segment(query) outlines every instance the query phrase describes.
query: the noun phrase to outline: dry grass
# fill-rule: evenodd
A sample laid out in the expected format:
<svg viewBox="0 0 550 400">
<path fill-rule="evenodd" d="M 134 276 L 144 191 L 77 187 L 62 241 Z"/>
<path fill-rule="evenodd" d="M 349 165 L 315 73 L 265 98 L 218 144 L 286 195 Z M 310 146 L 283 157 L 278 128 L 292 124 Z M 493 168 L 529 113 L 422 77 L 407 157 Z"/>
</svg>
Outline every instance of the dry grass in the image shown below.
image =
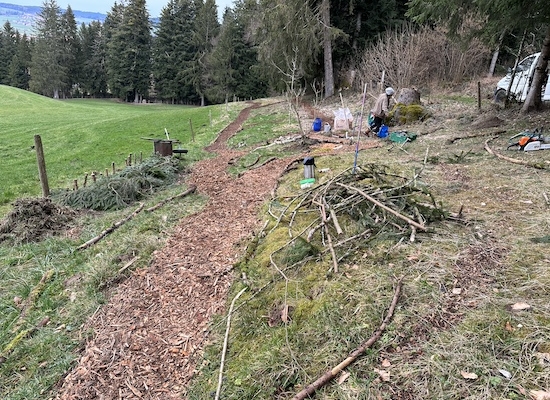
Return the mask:
<svg viewBox="0 0 550 400">
<path fill-rule="evenodd" d="M 502 131 L 490 145 L 497 152 L 526 161 L 550 162 L 550 150 L 528 153 L 505 151 L 510 136 L 525 129 L 549 124 L 548 112 L 520 118 L 516 110 L 496 110 L 484 98 L 481 112 L 476 109 L 475 84 L 460 93 L 446 93 L 431 97 L 426 104 L 435 117 L 422 124 L 392 128 L 417 133 L 419 138 L 402 146 L 385 145 L 359 152 L 359 164 L 370 163 L 389 165 L 394 172 L 408 176 L 419 174 L 416 185 L 429 189 L 446 210 L 457 213 L 461 210 L 465 223 L 446 221 L 430 224 L 431 233 L 418 235 L 416 241 L 376 240 L 345 255 L 340 261 L 340 272 L 332 274 L 330 254 L 318 239 L 313 243 L 317 252 L 292 253 L 308 257 L 301 263 L 277 258 L 277 269 L 268 257 L 291 242 L 288 218 L 283 218 L 271 233 L 276 221 L 272 218 L 251 259 L 238 270 L 244 284 L 252 288 L 234 318 L 222 395 L 228 399 L 285 399 L 341 361 L 378 327 L 390 302 L 395 276 L 405 276 L 404 292 L 391 325 L 374 347 L 348 369 L 349 376 L 320 390 L 315 399 L 526 399 L 530 390 L 550 390 L 550 364 L 540 362 L 540 353 L 550 353 L 550 308 L 547 303 L 550 261 L 545 240 L 550 235 L 549 204 L 544 200 L 550 190 L 550 170 L 513 164 L 494 157 L 484 149 L 485 140 Z M 215 379 L 222 324 L 221 317 L 200 375 L 187 397 L 191 399 L 206 399 Z M 317 175 L 320 185 L 353 165 L 354 154 L 326 155 L 316 154 L 317 169 L 329 169 Z M 286 174 L 277 191 L 278 203 L 271 203 L 274 215 L 284 210 L 290 200 L 301 193 L 298 184 L 303 172 L 299 169 Z M 313 211 L 292 219 L 292 235 L 305 232 L 315 216 Z M 510 306 L 521 301 L 531 305 L 529 310 L 513 311 Z M 501 126 L 484 127 L 479 121 L 495 121 L 497 116 Z M 483 81 L 483 93 L 490 93 L 492 82 Z M 346 99 L 351 108 L 357 108 L 357 99 Z M 462 373 L 476 373 L 477 379 L 466 379 Z M 325 111 L 340 105 L 325 104 Z M 510 379 L 498 370 L 509 371 Z"/>
</svg>

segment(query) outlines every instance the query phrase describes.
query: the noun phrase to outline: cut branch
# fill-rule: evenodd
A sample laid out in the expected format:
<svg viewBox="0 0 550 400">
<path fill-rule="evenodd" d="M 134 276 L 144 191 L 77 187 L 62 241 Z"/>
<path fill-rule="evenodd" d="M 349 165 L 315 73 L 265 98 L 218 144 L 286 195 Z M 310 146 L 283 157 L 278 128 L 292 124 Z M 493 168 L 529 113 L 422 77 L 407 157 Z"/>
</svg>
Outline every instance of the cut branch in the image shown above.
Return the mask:
<svg viewBox="0 0 550 400">
<path fill-rule="evenodd" d="M 397 217 L 405 221 L 409 224 L 421 230 L 426 231 L 426 227 L 421 224 L 402 214 L 396 211 L 385 205 L 363 191 L 357 188 L 337 182 L 335 183 L 338 185 L 344 187 L 349 190 L 352 190 L 357 192 L 363 196 L 368 200 L 377 206 L 391 213 Z"/>
<path fill-rule="evenodd" d="M 102 232 L 98 235 L 76 248 L 76 250 L 83 250 L 98 242 L 103 238 L 130 220 L 142 211 L 144 207 L 144 205 L 142 202 L 139 207 L 131 214 L 122 220 L 117 222 L 107 229 Z"/>
<path fill-rule="evenodd" d="M 196 186 L 195 185 L 191 185 L 186 191 L 174 196 L 165 199 L 161 201 L 155 205 L 145 210 L 148 212 L 151 212 L 161 207 L 167 203 L 173 200 L 184 197 L 190 194 L 195 192 L 196 188 Z"/>
<path fill-rule="evenodd" d="M 392 318 L 401 293 L 402 285 L 402 278 L 400 278 L 397 283 L 392 301 L 387 314 L 379 328 L 374 332 L 372 336 L 355 350 L 343 361 L 335 367 L 328 371 L 314 382 L 295 395 L 291 400 L 303 400 L 310 397 L 314 392 L 328 383 L 343 370 L 352 363 L 379 339 Z"/>
</svg>

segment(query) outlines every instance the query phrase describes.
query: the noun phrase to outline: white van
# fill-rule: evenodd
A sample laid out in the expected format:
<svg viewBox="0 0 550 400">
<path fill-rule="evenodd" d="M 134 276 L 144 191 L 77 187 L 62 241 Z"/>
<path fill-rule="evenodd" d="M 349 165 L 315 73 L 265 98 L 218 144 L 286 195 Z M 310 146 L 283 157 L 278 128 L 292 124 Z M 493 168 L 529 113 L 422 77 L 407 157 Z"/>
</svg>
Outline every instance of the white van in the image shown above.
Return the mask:
<svg viewBox="0 0 550 400">
<path fill-rule="evenodd" d="M 497 87 L 495 91 L 494 100 L 498 102 L 504 101 L 507 92 L 509 87 L 510 86 L 510 94 L 516 101 L 521 102 L 525 101 L 532 82 L 535 69 L 540 53 L 535 53 L 525 58 L 518 63 L 511 87 L 510 82 L 512 78 L 512 72 L 510 68 L 508 74 L 497 83 Z M 550 101 L 550 84 L 547 82 L 542 89 L 542 101 Z"/>
</svg>

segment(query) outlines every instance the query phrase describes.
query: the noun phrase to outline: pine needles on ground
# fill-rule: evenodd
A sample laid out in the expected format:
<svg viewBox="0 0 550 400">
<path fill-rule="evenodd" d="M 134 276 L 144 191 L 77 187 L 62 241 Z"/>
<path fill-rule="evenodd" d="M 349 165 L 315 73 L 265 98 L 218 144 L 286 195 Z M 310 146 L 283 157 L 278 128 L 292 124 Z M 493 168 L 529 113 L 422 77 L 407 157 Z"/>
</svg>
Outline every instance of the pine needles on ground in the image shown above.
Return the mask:
<svg viewBox="0 0 550 400">
<path fill-rule="evenodd" d="M 174 182 L 180 170 L 179 161 L 173 158 L 154 156 L 136 165 L 127 167 L 119 173 L 108 177 L 103 177 L 91 185 L 73 191 L 54 194 L 55 199 L 61 204 L 78 209 L 88 209 L 101 211 L 121 209 L 153 192 Z"/>
</svg>

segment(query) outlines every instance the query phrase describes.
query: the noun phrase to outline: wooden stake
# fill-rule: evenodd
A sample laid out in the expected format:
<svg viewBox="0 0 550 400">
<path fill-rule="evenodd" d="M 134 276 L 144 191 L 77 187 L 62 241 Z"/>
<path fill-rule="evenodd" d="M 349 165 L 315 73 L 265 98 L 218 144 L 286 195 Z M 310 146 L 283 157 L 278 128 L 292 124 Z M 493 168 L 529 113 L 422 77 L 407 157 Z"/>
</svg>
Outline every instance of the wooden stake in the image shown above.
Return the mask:
<svg viewBox="0 0 550 400">
<path fill-rule="evenodd" d="M 190 131 L 191 129 L 192 142 L 195 142 L 195 138 L 193 128 L 192 121 L 193 120 L 189 119 Z"/>
<path fill-rule="evenodd" d="M 74 179 L 73 184 L 73 190 L 78 190 L 78 180 L 76 179 Z"/>
<path fill-rule="evenodd" d="M 42 191 L 42 197 L 48 197 L 50 193 L 47 175 L 45 160 L 43 148 L 40 135 L 35 135 L 34 138 L 35 147 L 38 167 L 39 175 Z"/>
<path fill-rule="evenodd" d="M 116 163 L 112 162 L 112 171 L 113 175 L 116 173 L 115 164 Z"/>
</svg>

